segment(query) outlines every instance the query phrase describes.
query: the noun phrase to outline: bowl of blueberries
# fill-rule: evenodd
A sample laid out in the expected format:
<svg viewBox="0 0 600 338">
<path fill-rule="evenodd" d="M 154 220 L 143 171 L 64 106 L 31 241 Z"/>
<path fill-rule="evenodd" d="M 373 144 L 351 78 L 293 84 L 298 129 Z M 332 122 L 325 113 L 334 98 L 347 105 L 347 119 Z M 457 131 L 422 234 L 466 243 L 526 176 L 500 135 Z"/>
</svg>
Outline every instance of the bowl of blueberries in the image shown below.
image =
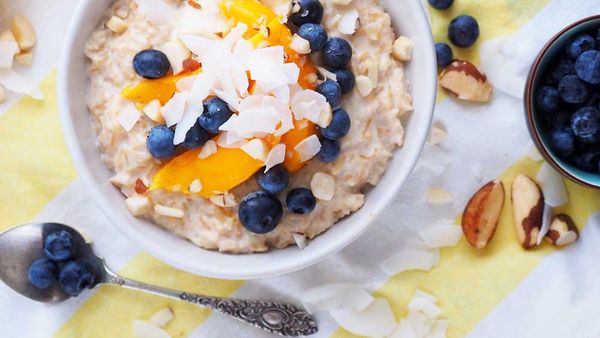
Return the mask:
<svg viewBox="0 0 600 338">
<path fill-rule="evenodd" d="M 600 15 L 595 15 L 578 21 L 568 26 L 554 36 L 544 47 L 537 57 L 530 71 L 525 90 L 525 110 L 529 129 L 536 146 L 547 162 L 566 177 L 575 182 L 589 187 L 600 188 Z"/>
</svg>

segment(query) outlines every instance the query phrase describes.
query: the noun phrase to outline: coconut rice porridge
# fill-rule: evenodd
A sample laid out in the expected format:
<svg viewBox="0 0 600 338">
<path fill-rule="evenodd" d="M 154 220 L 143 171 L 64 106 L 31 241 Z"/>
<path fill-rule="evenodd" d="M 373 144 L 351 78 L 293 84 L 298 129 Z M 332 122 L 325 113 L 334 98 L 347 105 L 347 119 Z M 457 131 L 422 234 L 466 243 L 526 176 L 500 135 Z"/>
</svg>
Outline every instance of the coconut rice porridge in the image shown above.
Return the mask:
<svg viewBox="0 0 600 338">
<path fill-rule="evenodd" d="M 378 182 L 394 152 L 403 145 L 403 121 L 407 120 L 412 107 L 402 63 L 410 59 L 412 41 L 394 34 L 389 16 L 377 0 L 190 0 L 117 0 L 108 11 L 101 26 L 93 34 L 86 46 L 90 82 L 87 103 L 95 124 L 104 161 L 115 172 L 111 181 L 126 197 L 125 203 L 133 215 L 149 220 L 203 248 L 235 253 L 261 252 L 295 244 L 303 248 L 308 241 L 328 229 L 340 219 L 360 209 L 365 201 L 365 191 Z"/>
</svg>

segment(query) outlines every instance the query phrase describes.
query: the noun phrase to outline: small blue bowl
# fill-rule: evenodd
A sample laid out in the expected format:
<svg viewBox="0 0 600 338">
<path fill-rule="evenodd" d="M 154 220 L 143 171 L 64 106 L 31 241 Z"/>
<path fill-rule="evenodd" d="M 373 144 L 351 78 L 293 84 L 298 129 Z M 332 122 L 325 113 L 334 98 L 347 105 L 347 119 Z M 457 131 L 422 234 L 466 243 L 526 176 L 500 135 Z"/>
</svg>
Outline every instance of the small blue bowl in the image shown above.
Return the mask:
<svg viewBox="0 0 600 338">
<path fill-rule="evenodd" d="M 529 73 L 525 89 L 524 103 L 528 127 L 534 142 L 545 160 L 564 176 L 577 183 L 586 186 L 594 188 L 600 188 L 600 172 L 597 173 L 587 172 L 580 169 L 562 159 L 554 153 L 550 146 L 550 135 L 544 126 L 545 122 L 542 113 L 537 113 L 535 105 L 535 94 L 538 88 L 543 85 L 543 80 L 549 68 L 558 57 L 564 50 L 569 40 L 573 37 L 586 31 L 591 31 L 600 28 L 600 15 L 595 15 L 580 20 L 568 26 L 554 36 L 543 48 L 536 58 Z"/>
</svg>

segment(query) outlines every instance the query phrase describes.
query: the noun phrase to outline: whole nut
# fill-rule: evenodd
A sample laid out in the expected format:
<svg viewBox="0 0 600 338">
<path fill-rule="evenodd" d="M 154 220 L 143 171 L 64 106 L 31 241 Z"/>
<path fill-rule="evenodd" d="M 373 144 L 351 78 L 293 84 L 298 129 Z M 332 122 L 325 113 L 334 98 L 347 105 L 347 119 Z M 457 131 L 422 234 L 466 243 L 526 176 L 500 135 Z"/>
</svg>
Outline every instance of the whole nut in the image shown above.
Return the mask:
<svg viewBox="0 0 600 338">
<path fill-rule="evenodd" d="M 469 201 L 463 213 L 462 222 L 462 226 L 463 232 L 468 243 L 476 249 L 482 249 L 486 247 L 494 235 L 501 213 L 504 204 L 505 194 L 504 188 L 502 182 L 498 181 L 491 181 L 478 190 Z"/>
<path fill-rule="evenodd" d="M 522 174 L 517 176 L 513 182 L 511 192 L 513 212 L 514 219 L 517 236 L 524 249 L 529 249 L 537 245 L 537 238 L 542 225 L 543 220 L 544 198 L 541 190 L 537 183 L 527 176 Z"/>
<path fill-rule="evenodd" d="M 468 61 L 456 60 L 442 71 L 439 78 L 439 83 L 441 87 L 456 95 L 461 100 L 477 102 L 487 102 L 491 100 L 493 90 L 491 84 L 483 73 L 474 65 Z"/>
<path fill-rule="evenodd" d="M 567 215 L 563 214 L 559 214 L 554 217 L 551 222 L 549 230 L 545 237 L 549 242 L 556 246 L 565 246 L 570 244 L 578 240 L 579 236 L 579 230 L 575 225 L 571 217 Z"/>
</svg>

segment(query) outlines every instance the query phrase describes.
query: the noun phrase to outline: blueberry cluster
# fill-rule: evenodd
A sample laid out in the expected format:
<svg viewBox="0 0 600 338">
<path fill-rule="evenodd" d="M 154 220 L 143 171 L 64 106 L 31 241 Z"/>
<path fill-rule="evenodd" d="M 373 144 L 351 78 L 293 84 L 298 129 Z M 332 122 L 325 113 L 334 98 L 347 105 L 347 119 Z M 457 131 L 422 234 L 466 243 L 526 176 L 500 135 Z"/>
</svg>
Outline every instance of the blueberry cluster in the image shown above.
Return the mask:
<svg viewBox="0 0 600 338">
<path fill-rule="evenodd" d="M 572 163 L 584 171 L 595 172 L 600 171 L 600 28 L 595 32 L 587 32 L 575 37 L 569 41 L 566 47 L 556 61 L 549 69 L 544 80 L 544 85 L 537 90 L 535 98 L 535 109 L 544 116 L 550 137 L 550 145 L 555 154 Z"/>
<path fill-rule="evenodd" d="M 476 42 L 480 34 L 479 26 L 477 21 L 474 17 L 467 15 L 460 15 L 451 20 L 448 27 L 448 38 L 452 44 L 460 48 L 469 48 Z M 435 48 L 437 60 L 437 64 L 439 68 L 444 68 L 451 64 L 454 58 L 452 49 L 448 44 L 440 42 L 441 43 L 436 43 Z M 434 8 L 440 10 L 444 10 L 450 8 L 455 0 L 429 0 L 429 4 Z"/>
<path fill-rule="evenodd" d="M 58 281 L 64 292 L 71 296 L 76 296 L 85 289 L 93 287 L 96 283 L 96 272 L 91 263 L 84 259 L 77 258 L 77 247 L 76 242 L 70 232 L 66 230 L 59 230 L 46 235 L 43 241 L 43 252 L 45 257 L 34 261 L 29 268 L 28 275 L 30 281 L 34 287 L 41 289 L 48 289 Z"/>
<path fill-rule="evenodd" d="M 195 149 L 201 147 L 209 140 L 219 133 L 219 127 L 227 121 L 233 114 L 226 102 L 216 96 L 207 100 L 203 103 L 204 111 L 195 124 L 187 133 L 184 142 L 180 145 L 185 149 Z M 164 125 L 160 125 L 152 128 L 147 138 L 146 146 L 148 150 L 153 157 L 160 160 L 166 160 L 174 156 L 177 152 L 177 146 L 173 145 L 174 135 L 174 130 Z"/>
<path fill-rule="evenodd" d="M 323 8 L 319 0 L 300 0 L 296 2 L 299 10 L 291 15 L 290 19 L 297 27 L 297 34 L 308 41 L 312 52 L 322 52 L 322 62 L 332 73 L 336 74 L 336 81 L 326 80 L 316 87 L 316 91 L 324 96 L 333 109 L 332 120 L 326 128 L 320 128 L 321 151 L 316 155 L 319 160 L 329 163 L 337 159 L 341 150 L 340 139 L 347 135 L 351 126 L 351 121 L 347 112 L 340 107 L 343 95 L 352 91 L 355 85 L 355 78 L 352 72 L 346 68 L 352 57 L 352 49 L 349 43 L 340 37 L 328 38 L 327 32 L 320 24 L 323 17 Z M 283 216 L 283 205 L 275 195 L 285 190 L 289 183 L 289 173 L 283 165 L 277 165 L 266 172 L 262 170 L 256 175 L 257 182 L 263 190 L 249 194 L 241 201 L 238 211 L 239 220 L 247 230 L 259 234 L 265 234 L 275 229 Z M 304 188 L 294 188 L 287 193 L 285 201 L 289 211 L 296 214 L 308 214 L 316 208 L 316 199 L 310 189 Z"/>
</svg>

